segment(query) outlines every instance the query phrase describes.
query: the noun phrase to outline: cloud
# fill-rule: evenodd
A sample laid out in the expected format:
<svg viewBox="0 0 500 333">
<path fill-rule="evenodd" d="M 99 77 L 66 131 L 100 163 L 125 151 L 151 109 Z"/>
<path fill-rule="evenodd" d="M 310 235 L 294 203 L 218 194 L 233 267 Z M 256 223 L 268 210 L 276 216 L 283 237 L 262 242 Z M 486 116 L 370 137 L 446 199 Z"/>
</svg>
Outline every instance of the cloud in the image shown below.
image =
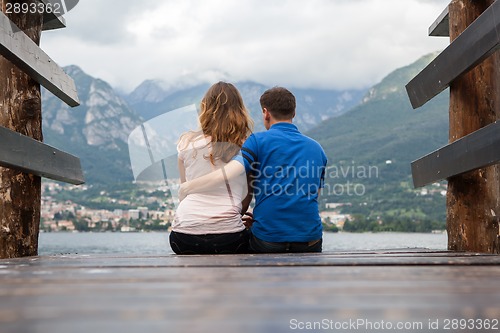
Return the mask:
<svg viewBox="0 0 500 333">
<path fill-rule="evenodd" d="M 83 0 L 71 11 L 64 16 L 67 22 L 67 29 L 46 33 L 51 35 L 49 38 L 57 38 L 57 35 L 74 38 L 77 42 L 102 45 L 115 44 L 126 43 L 132 35 L 128 32 L 126 28 L 131 20 L 135 19 L 138 13 L 142 13 L 146 9 L 154 10 L 158 5 L 158 1 L 152 0 L 130 1 L 107 1 Z"/>
<path fill-rule="evenodd" d="M 77 64 L 90 74 L 99 77 L 124 90 L 130 90 L 146 79 L 162 79 L 171 83 L 216 80 L 220 78 L 237 81 L 251 80 L 270 85 L 278 84 L 293 87 L 309 87 L 343 89 L 367 87 L 376 83 L 391 71 L 414 61 L 424 54 L 443 49 L 448 43 L 447 38 L 427 37 L 427 29 L 449 2 L 445 0 L 283 0 L 279 1 L 243 0 L 236 1 L 216 0 L 114 1 L 84 0 L 66 18 L 68 26 L 65 30 L 44 33 L 42 47 L 62 65 Z"/>
</svg>

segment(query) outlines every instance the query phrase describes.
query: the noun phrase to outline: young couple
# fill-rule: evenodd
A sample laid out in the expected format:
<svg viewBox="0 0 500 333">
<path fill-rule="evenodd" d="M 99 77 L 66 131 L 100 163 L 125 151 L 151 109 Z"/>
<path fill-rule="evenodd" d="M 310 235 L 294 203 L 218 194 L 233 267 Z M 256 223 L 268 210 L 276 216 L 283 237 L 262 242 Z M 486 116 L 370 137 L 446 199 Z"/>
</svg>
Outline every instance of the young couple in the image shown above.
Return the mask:
<svg viewBox="0 0 500 333">
<path fill-rule="evenodd" d="M 321 146 L 315 141 L 301 134 L 292 122 L 295 115 L 296 102 L 293 94 L 284 88 L 276 87 L 266 91 L 260 98 L 263 121 L 267 131 L 251 134 L 252 122 L 239 92 L 231 83 L 218 82 L 209 89 L 202 100 L 199 118 L 201 129 L 197 132 L 190 132 L 182 135 L 178 144 L 178 157 L 181 185 L 179 192 L 180 201 L 170 235 L 170 245 L 176 254 L 280 253 L 285 252 L 322 252 L 322 226 L 319 214 L 318 201 L 323 184 L 327 158 Z M 247 211 L 254 195 L 256 201 L 252 212 Z"/>
</svg>

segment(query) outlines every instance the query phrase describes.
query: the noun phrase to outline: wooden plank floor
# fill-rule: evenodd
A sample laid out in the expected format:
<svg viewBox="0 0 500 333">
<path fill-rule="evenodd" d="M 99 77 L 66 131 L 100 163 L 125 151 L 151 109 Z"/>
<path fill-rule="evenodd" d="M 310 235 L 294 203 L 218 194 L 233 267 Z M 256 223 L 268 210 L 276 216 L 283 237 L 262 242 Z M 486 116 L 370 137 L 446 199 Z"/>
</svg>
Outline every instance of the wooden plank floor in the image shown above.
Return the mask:
<svg viewBox="0 0 500 333">
<path fill-rule="evenodd" d="M 284 332 L 307 331 L 363 332 L 477 332 L 477 329 L 452 329 L 452 322 L 446 327 L 446 319 L 489 319 L 497 327 L 487 332 L 499 332 L 500 306 L 500 256 L 411 250 L 389 250 L 369 252 L 335 252 L 319 254 L 283 255 L 187 256 L 138 256 L 76 255 L 0 260 L 0 332 L 48 332 L 52 333 L 67 332 Z"/>
</svg>

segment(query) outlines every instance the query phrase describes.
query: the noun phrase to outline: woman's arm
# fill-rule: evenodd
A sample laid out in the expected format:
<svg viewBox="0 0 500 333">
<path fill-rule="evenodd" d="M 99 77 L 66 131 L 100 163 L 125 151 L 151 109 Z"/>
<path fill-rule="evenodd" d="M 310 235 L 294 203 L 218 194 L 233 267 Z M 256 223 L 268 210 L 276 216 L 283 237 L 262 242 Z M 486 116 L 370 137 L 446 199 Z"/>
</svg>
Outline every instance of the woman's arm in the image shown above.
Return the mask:
<svg viewBox="0 0 500 333">
<path fill-rule="evenodd" d="M 180 179 L 181 183 L 185 183 L 186 181 L 186 172 L 183 160 L 179 159 L 178 160 L 178 168 L 180 176 Z"/>
<path fill-rule="evenodd" d="M 242 215 L 246 213 L 247 212 L 251 202 L 253 198 L 252 179 L 253 179 L 251 175 L 248 174 L 247 177 L 247 195 L 243 201 L 242 202 L 242 209 L 241 213 Z"/>
<path fill-rule="evenodd" d="M 195 193 L 201 193 L 211 191 L 215 187 L 225 184 L 226 181 L 234 179 L 242 176 L 245 172 L 245 168 L 240 162 L 233 160 L 225 166 L 210 173 L 201 177 L 182 183 L 179 189 L 179 200 L 182 201 L 187 195 Z"/>
<path fill-rule="evenodd" d="M 253 212 L 252 212 L 248 210 L 251 202 L 253 198 L 253 193 L 252 182 L 253 178 L 251 174 L 247 174 L 247 187 L 248 193 L 244 200 L 242 202 L 242 208 L 241 212 L 242 218 L 244 224 L 247 229 L 251 228 L 252 224 L 253 224 Z"/>
</svg>

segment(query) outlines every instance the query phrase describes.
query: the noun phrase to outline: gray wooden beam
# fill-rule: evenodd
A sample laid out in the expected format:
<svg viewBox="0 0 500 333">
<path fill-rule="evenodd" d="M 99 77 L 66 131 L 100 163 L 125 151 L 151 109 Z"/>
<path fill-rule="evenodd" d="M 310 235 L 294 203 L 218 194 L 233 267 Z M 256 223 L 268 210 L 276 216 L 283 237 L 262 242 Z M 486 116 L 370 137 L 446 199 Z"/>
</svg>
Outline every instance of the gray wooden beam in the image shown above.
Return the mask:
<svg viewBox="0 0 500 333">
<path fill-rule="evenodd" d="M 450 8 L 446 7 L 436 20 L 429 28 L 429 36 L 442 37 L 449 37 L 449 9 Z"/>
<path fill-rule="evenodd" d="M 433 23 L 429 28 L 429 36 L 440 37 L 448 37 L 450 36 L 449 31 L 449 10 L 448 5 L 439 16 Z"/>
<path fill-rule="evenodd" d="M 65 14 L 64 9 L 65 5 L 63 0 L 38 0 L 47 5 L 52 6 L 49 8 L 53 9 L 60 10 L 59 14 L 49 10 L 45 11 L 43 18 L 43 30 L 51 30 L 65 28 L 66 26 L 66 22 L 62 15 Z M 55 3 L 58 6 L 54 6 Z"/>
<path fill-rule="evenodd" d="M 442 148 L 412 163 L 412 170 L 414 186 L 417 188 L 467 172 L 499 163 L 500 163 L 500 121 L 497 121 Z"/>
<path fill-rule="evenodd" d="M 500 47 L 500 36 L 497 31 L 500 31 L 500 1 L 496 1 L 479 17 L 420 73 L 406 85 L 407 92 L 409 96 L 413 108 L 418 108 L 447 88 L 448 88 L 451 82 L 474 67 L 485 59 Z"/>
<path fill-rule="evenodd" d="M 0 166 L 14 169 L 39 176 L 76 185 L 80 185 L 85 182 L 79 158 L 64 152 L 6 128 L 0 126 Z"/>
<path fill-rule="evenodd" d="M 66 22 L 63 16 L 56 16 L 52 14 L 45 14 L 43 17 L 43 25 L 42 29 L 43 31 L 60 29 L 65 28 L 66 28 Z"/>
<path fill-rule="evenodd" d="M 66 22 L 63 16 L 57 16 L 53 14 L 48 14 L 48 13 L 43 15 L 43 25 L 42 30 L 46 31 L 48 30 L 52 30 L 66 28 Z"/>
<path fill-rule="evenodd" d="M 70 106 L 74 107 L 80 104 L 75 85 L 73 80 L 46 54 L 23 32 L 16 27 L 3 12 L 0 12 L 0 55 L 4 57 L 26 73 L 43 86 Z"/>
</svg>

